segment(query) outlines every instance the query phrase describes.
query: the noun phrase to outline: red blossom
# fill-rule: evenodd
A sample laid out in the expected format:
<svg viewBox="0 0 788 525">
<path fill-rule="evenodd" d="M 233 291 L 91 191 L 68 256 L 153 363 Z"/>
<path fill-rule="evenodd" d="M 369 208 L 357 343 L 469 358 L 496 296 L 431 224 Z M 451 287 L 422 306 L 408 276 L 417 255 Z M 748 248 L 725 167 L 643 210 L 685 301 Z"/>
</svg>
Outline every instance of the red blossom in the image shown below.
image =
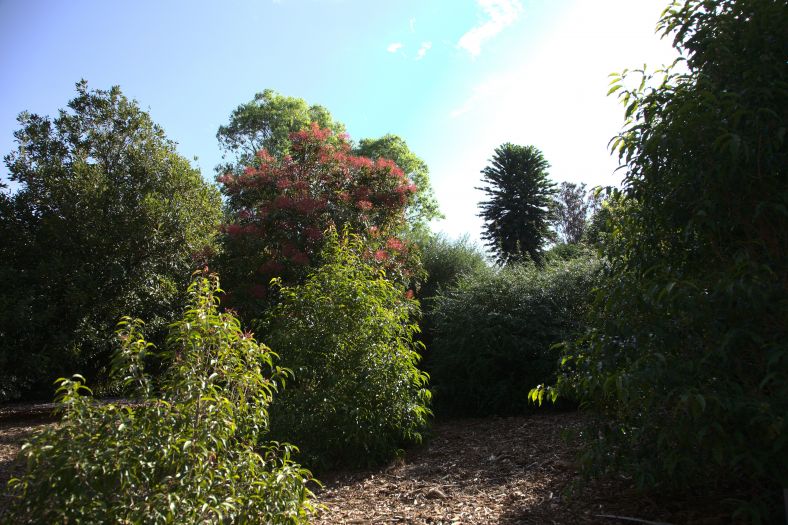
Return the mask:
<svg viewBox="0 0 788 525">
<path fill-rule="evenodd" d="M 372 160 L 366 157 L 348 156 L 348 162 L 353 168 L 360 169 L 369 169 L 373 168 L 374 164 Z"/>
<path fill-rule="evenodd" d="M 324 207 L 324 205 L 321 201 L 307 197 L 298 201 L 293 202 L 292 208 L 296 210 L 303 214 L 308 215 Z"/>
<path fill-rule="evenodd" d="M 238 213 L 237 224 L 226 224 L 221 230 L 233 236 L 245 234 L 249 239 L 248 246 L 239 241 L 233 244 L 245 250 L 244 259 L 239 259 L 239 271 L 249 271 L 259 264 L 258 275 L 265 279 L 282 274 L 288 267 L 312 265 L 310 254 L 320 251 L 324 237 L 324 229 L 330 224 L 366 233 L 367 237 L 383 244 L 365 252 L 365 259 L 377 262 L 388 271 L 405 276 L 407 244 L 393 236 L 390 226 L 401 222 L 405 207 L 415 189 L 395 163 L 386 159 L 373 160 L 352 155 L 349 143 L 329 130 L 313 125 L 292 135 L 292 157 L 276 158 L 264 151 L 258 153 L 258 167 L 245 170 L 245 175 L 238 177 L 230 173 L 218 178 Z M 268 262 L 258 259 L 261 248 L 271 254 Z M 255 265 L 244 270 L 245 261 L 256 261 Z"/>
<path fill-rule="evenodd" d="M 273 158 L 267 150 L 267 149 L 263 148 L 256 153 L 256 156 L 262 160 L 262 162 L 268 163 L 274 160 Z"/>
<path fill-rule="evenodd" d="M 323 232 L 319 228 L 311 227 L 307 227 L 304 232 L 307 239 L 311 241 L 315 241 L 319 240 L 323 238 Z"/>
<path fill-rule="evenodd" d="M 401 251 L 402 251 L 404 247 L 404 243 L 400 240 L 393 237 L 387 240 L 387 248 L 392 250 Z"/>
<path fill-rule="evenodd" d="M 225 173 L 217 178 L 217 181 L 222 184 L 226 185 L 230 185 L 234 183 L 236 178 L 232 173 Z"/>
<path fill-rule="evenodd" d="M 294 263 L 299 265 L 304 266 L 308 265 L 311 261 L 307 254 L 299 251 L 289 256 L 289 259 Z"/>
<path fill-rule="evenodd" d="M 272 259 L 267 261 L 260 266 L 258 272 L 262 274 L 276 275 L 280 273 L 284 270 L 284 265 L 280 262 Z"/>
<path fill-rule="evenodd" d="M 238 224 L 232 223 L 224 226 L 224 232 L 231 236 L 235 236 L 239 235 L 242 231 L 242 226 Z"/>
<path fill-rule="evenodd" d="M 288 209 L 292 204 L 292 200 L 288 196 L 284 195 L 279 195 L 274 199 L 273 204 L 274 208 L 283 209 Z"/>
<path fill-rule="evenodd" d="M 405 184 L 398 186 L 395 188 L 395 192 L 400 195 L 402 195 L 406 193 L 414 193 L 418 190 L 415 184 L 409 183 L 411 184 Z"/>
<path fill-rule="evenodd" d="M 414 297 L 414 291 L 411 289 L 410 289 L 405 293 L 405 297 L 408 299 L 413 299 Z"/>
</svg>

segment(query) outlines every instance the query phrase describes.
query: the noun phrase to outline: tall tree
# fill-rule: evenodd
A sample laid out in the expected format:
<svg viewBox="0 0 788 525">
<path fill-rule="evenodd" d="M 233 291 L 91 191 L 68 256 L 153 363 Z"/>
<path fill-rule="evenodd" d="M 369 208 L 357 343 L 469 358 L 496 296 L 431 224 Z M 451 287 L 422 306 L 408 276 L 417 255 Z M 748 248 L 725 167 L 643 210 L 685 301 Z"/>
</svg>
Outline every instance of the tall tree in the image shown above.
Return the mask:
<svg viewBox="0 0 788 525">
<path fill-rule="evenodd" d="M 562 182 L 559 187 L 555 203 L 555 210 L 554 225 L 559 236 L 566 244 L 576 244 L 580 242 L 584 235 L 590 214 L 594 209 L 596 201 L 586 190 L 586 183 L 577 184 L 568 182 Z"/>
<path fill-rule="evenodd" d="M 297 284 L 320 263 L 319 257 L 324 241 L 324 232 L 330 227 L 347 228 L 367 241 L 368 256 L 402 281 L 410 281 L 415 265 L 407 243 L 398 237 L 404 230 L 406 207 L 417 189 L 394 163 L 387 159 L 372 159 L 353 155 L 349 142 L 314 123 L 310 128 L 291 134 L 291 155 L 279 159 L 261 150 L 254 166 L 248 166 L 240 176 L 229 173 L 219 178 L 230 211 L 229 220 L 223 227 L 225 250 L 220 259 L 225 282 L 234 306 L 241 307 L 245 315 L 257 315 L 267 306 L 267 285 L 272 277 L 282 277 L 286 284 Z"/>
<path fill-rule="evenodd" d="M 228 171 L 239 171 L 252 164 L 256 154 L 264 148 L 272 155 L 278 157 L 287 154 L 290 149 L 290 134 L 309 127 L 314 122 L 322 128 L 329 128 L 337 138 L 346 131 L 342 123 L 335 121 L 330 113 L 325 107 L 318 105 L 309 105 L 301 98 L 285 96 L 267 88 L 263 92 L 255 94 L 252 100 L 237 107 L 232 113 L 228 124 L 220 126 L 216 136 L 227 162 L 216 168 L 220 175 Z"/>
<path fill-rule="evenodd" d="M 85 80 L 77 84 L 77 95 L 55 119 L 22 112 L 18 119 L 21 128 L 15 134 L 17 149 L 4 157 L 12 179 L 20 188 L 0 201 L 0 261 L 0 281 L 5 283 L 0 291 L 0 397 L 11 397 L 40 384 L 48 396 L 52 379 L 80 370 L 92 372 L 106 363 L 112 333 L 119 316 L 128 313 L 148 317 L 150 330 L 166 326 L 179 306 L 180 293 L 202 253 L 211 248 L 222 211 L 219 191 L 204 182 L 198 170 L 176 152 L 175 144 L 166 138 L 163 130 L 116 86 L 108 91 L 88 90 Z"/>
<path fill-rule="evenodd" d="M 480 216 L 485 220 L 485 229 L 482 236 L 501 264 L 520 260 L 527 256 L 540 265 L 545 244 L 554 237 L 550 227 L 553 214 L 553 200 L 556 193 L 555 184 L 549 180 L 547 171 L 549 166 L 541 151 L 533 146 L 522 146 L 506 143 L 496 149 L 490 165 L 482 170 L 484 186 L 478 188 L 486 194 L 489 199 L 480 203 Z"/>
<path fill-rule="evenodd" d="M 258 162 L 256 155 L 264 148 L 271 157 L 282 158 L 292 152 L 291 134 L 308 129 L 314 122 L 320 129 L 327 129 L 332 133 L 326 138 L 339 147 L 341 142 L 348 142 L 344 124 L 336 121 L 325 107 L 318 105 L 310 105 L 301 98 L 285 96 L 267 88 L 261 93 L 257 93 L 252 101 L 240 105 L 232 112 L 229 123 L 220 127 L 217 133 L 217 138 L 224 153 L 225 162 L 216 167 L 219 177 L 229 172 L 239 176 L 246 167 L 253 166 Z M 375 139 L 362 139 L 352 152 L 357 156 L 394 161 L 416 187 L 416 193 L 408 202 L 406 216 L 408 229 L 420 233 L 427 233 L 430 220 L 441 217 L 429 180 L 429 170 L 425 162 L 413 153 L 402 138 L 391 134 Z"/>
<path fill-rule="evenodd" d="M 416 192 L 406 212 L 408 224 L 416 233 L 426 235 L 429 231 L 429 222 L 434 219 L 443 218 L 429 180 L 429 169 L 426 163 L 409 149 L 405 140 L 396 135 L 387 134 L 377 139 L 362 139 L 354 150 L 357 155 L 378 159 L 382 158 L 394 161 L 399 168 L 403 170 L 410 181 L 416 188 Z"/>
</svg>

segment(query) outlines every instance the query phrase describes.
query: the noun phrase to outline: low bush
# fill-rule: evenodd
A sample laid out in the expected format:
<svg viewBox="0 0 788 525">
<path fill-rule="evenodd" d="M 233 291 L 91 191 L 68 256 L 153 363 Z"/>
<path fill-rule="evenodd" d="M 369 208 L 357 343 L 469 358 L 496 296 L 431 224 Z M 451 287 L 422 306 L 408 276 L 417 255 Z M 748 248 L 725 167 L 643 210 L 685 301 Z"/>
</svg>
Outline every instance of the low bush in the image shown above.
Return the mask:
<svg viewBox="0 0 788 525">
<path fill-rule="evenodd" d="M 152 346 L 140 337 L 141 321 L 124 320 L 118 332 L 121 347 L 114 364 L 123 381 L 140 395 L 140 401 L 127 406 L 94 403 L 81 376 L 59 380 L 58 401 L 64 416 L 60 425 L 40 433 L 22 447 L 22 455 L 28 460 L 25 475 L 9 482 L 14 497 L 6 518 L 15 523 L 305 523 L 313 509 L 307 484 L 311 474 L 290 460 L 291 445 L 262 441 L 268 425 L 267 408 L 287 371 L 273 365 L 273 352 L 240 329 L 238 320 L 229 313 L 218 313 L 218 279 L 197 277 L 189 288 L 191 303 L 181 320 L 173 324 L 167 344 L 172 362 L 157 399 L 141 365 Z"/>
<path fill-rule="evenodd" d="M 271 347 L 281 355 L 283 365 L 293 370 L 295 377 L 271 407 L 271 430 L 274 437 L 299 442 L 303 462 L 319 468 L 372 464 L 392 457 L 403 444 L 418 441 L 431 413 L 428 407 L 430 394 L 426 387 L 428 377 L 416 367 L 420 357 L 413 337 L 418 329 L 413 319 L 418 312 L 418 303 L 408 298 L 404 289 L 385 279 L 384 274 L 365 259 L 365 247 L 360 238 L 350 235 L 339 237 L 336 232 L 328 235 L 322 258 L 323 264 L 312 272 L 303 285 L 281 288 L 282 303 L 272 311 L 265 328 Z"/>
<path fill-rule="evenodd" d="M 435 334 L 427 365 L 434 386 L 436 410 L 439 415 L 461 415 L 516 414 L 528 409 L 528 390 L 536 384 L 549 382 L 554 378 L 557 365 L 557 352 L 550 346 L 577 335 L 584 325 L 584 320 L 598 272 L 599 263 L 591 256 L 567 261 L 555 260 L 539 270 L 533 264 L 513 265 L 498 270 L 489 269 L 462 277 L 456 286 L 443 291 L 437 296 L 434 313 Z"/>
</svg>

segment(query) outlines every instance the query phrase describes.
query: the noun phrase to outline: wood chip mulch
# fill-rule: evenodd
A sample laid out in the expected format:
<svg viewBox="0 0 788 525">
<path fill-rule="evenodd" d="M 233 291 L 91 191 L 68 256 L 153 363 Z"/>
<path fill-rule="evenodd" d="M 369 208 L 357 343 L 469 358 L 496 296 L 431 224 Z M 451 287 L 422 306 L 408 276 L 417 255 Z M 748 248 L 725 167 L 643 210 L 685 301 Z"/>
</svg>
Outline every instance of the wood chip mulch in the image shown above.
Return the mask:
<svg viewBox="0 0 788 525">
<path fill-rule="evenodd" d="M 624 479 L 579 484 L 578 465 L 574 462 L 578 443 L 570 437 L 577 434 L 585 420 L 580 413 L 543 413 L 522 417 L 457 420 L 435 424 L 432 438 L 424 447 L 407 453 L 405 457 L 383 469 L 324 477 L 324 488 L 318 491 L 319 502 L 325 506 L 315 523 L 322 524 L 424 524 L 443 525 L 474 524 L 680 524 L 710 525 L 730 522 L 729 511 L 722 510 L 714 498 L 708 501 L 691 494 L 679 501 L 640 494 Z"/>
<path fill-rule="evenodd" d="M 577 413 L 544 413 L 520 417 L 455 420 L 435 423 L 431 437 L 424 445 L 412 450 L 388 466 L 374 470 L 339 473 L 321 476 L 325 486 L 316 491 L 322 508 L 314 523 L 322 525 L 411 524 L 451 525 L 468 524 L 679 524 L 712 525 L 730 523 L 729 514 L 719 503 L 721 499 L 705 499 L 690 495 L 681 500 L 637 493 L 625 479 L 578 484 L 579 474 L 574 458 L 578 444 L 569 437 L 583 425 L 584 417 Z M 0 412 L 0 508 L 4 507 L 7 479 L 21 473 L 21 466 L 15 458 L 20 446 L 33 432 L 54 421 L 47 410 L 37 408 L 31 411 Z"/>
</svg>

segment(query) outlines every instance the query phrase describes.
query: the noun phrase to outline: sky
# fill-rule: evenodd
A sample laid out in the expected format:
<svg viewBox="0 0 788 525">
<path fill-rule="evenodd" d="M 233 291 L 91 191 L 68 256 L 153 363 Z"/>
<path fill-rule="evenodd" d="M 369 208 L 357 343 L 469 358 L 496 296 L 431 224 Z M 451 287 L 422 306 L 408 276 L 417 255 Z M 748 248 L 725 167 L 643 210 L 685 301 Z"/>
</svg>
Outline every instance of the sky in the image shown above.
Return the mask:
<svg viewBox="0 0 788 525">
<path fill-rule="evenodd" d="M 478 241 L 483 225 L 478 215 L 480 174 L 498 146 L 507 142 L 538 147 L 551 165 L 551 179 L 593 185 L 618 185 L 623 175 L 607 144 L 623 125 L 623 108 L 615 97 L 606 96 L 610 73 L 643 66 L 656 67 L 671 62 L 676 55 L 668 39 L 660 39 L 654 28 L 667 0 L 228 0 L 221 2 L 187 0 L 112 2 L 97 0 L 0 0 L 0 153 L 13 151 L 17 116 L 21 111 L 53 116 L 75 96 L 74 84 L 84 77 L 92 88 L 107 89 L 115 84 L 143 107 L 178 145 L 178 151 L 197 165 L 208 181 L 222 157 L 215 137 L 218 127 L 227 122 L 233 109 L 267 88 L 327 107 L 335 118 L 345 124 L 352 139 L 375 138 L 391 132 L 404 138 L 412 151 L 427 162 L 433 187 L 445 219 L 433 223 L 433 229 L 455 238 L 465 234 Z M 0 178 L 7 179 L 8 169 L 2 165 Z"/>
</svg>

